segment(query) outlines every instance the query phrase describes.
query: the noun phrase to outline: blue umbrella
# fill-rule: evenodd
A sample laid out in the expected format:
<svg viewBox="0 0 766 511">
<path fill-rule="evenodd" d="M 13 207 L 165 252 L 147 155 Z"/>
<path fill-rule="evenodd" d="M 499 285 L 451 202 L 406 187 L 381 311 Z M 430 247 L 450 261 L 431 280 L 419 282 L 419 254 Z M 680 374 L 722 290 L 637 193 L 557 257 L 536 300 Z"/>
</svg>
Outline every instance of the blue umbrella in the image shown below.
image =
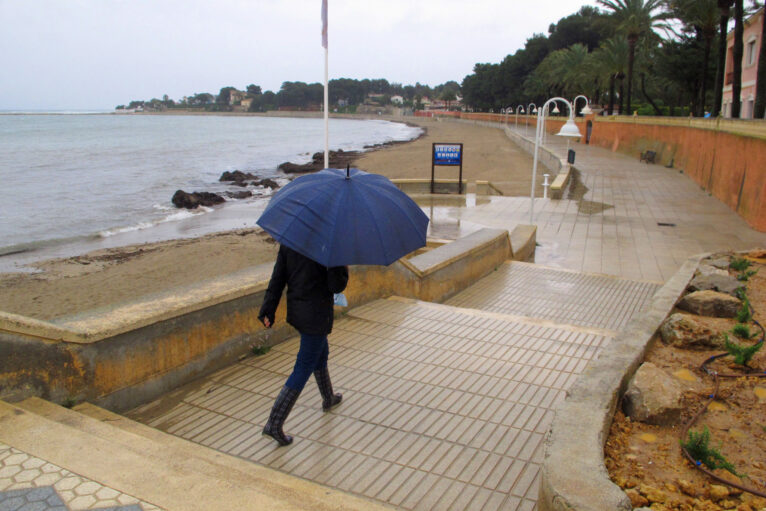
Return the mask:
<svg viewBox="0 0 766 511">
<path fill-rule="evenodd" d="M 383 176 L 354 169 L 325 169 L 317 173 L 299 177 L 277 192 L 256 223 L 280 243 L 328 267 L 348 265 L 388 265 L 405 255 L 425 245 L 428 218 L 416 203 Z"/>
</svg>

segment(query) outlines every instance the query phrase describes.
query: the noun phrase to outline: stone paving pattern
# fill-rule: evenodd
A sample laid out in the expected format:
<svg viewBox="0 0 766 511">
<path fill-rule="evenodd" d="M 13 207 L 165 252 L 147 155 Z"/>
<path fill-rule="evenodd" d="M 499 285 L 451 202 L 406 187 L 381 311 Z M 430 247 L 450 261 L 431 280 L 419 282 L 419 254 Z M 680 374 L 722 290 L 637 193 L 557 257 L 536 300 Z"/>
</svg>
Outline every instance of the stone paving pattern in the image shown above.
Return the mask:
<svg viewBox="0 0 766 511">
<path fill-rule="evenodd" d="M 479 309 L 485 311 L 534 317 L 569 324 L 616 330 L 622 330 L 634 313 L 644 309 L 660 285 L 656 283 L 635 281 L 603 275 L 596 275 L 546 268 L 533 264 L 513 262 L 501 265 L 497 270 L 470 287 L 447 300 L 445 304 Z"/>
<path fill-rule="evenodd" d="M 134 511 L 158 511 L 160 508 L 118 491 L 82 477 L 70 471 L 28 454 L 0 442 L 0 511 L 64 511 L 87 510 Z"/>
<path fill-rule="evenodd" d="M 296 438 L 286 449 L 259 435 L 273 402 L 293 366 L 299 343 L 297 338 L 274 347 L 267 355 L 245 360 L 156 403 L 139 408 L 129 415 L 154 427 L 226 453 L 239 456 L 291 474 L 405 509 L 532 510 L 536 505 L 543 437 L 569 386 L 612 337 L 614 331 L 551 322 L 391 297 L 354 309 L 336 323 L 331 339 L 330 368 L 336 390 L 344 393 L 344 402 L 330 413 L 322 413 L 320 397 L 312 377 L 287 422 L 285 430 Z"/>
<path fill-rule="evenodd" d="M 579 172 L 573 175 L 574 187 L 567 190 L 562 200 L 536 199 L 534 224 L 538 227 L 535 262 L 544 265 L 592 273 L 599 273 L 646 281 L 665 282 L 691 255 L 722 250 L 745 250 L 766 245 L 766 234 L 757 232 L 719 200 L 711 196 L 678 169 L 639 162 L 638 156 L 633 158 L 598 147 L 573 143 L 576 154 L 575 166 Z M 483 226 L 512 230 L 517 224 L 529 224 L 530 197 L 492 197 L 490 201 L 470 207 L 470 198 L 462 198 L 462 205 L 448 206 L 448 201 L 436 199 L 439 229 L 460 237 Z M 547 136 L 546 145 L 562 158 L 566 156 L 567 142 L 563 137 Z M 540 164 L 536 180 L 541 184 L 546 169 Z M 430 215 L 431 209 L 424 205 L 424 211 Z M 521 126 L 518 133 L 525 134 Z"/>
</svg>

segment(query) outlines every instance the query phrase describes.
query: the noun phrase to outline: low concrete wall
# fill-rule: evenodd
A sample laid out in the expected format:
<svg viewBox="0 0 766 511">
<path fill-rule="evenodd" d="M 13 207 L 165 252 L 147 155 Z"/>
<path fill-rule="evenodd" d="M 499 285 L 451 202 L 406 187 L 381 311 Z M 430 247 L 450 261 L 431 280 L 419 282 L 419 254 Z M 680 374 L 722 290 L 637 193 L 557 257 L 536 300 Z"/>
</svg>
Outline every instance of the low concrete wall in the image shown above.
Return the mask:
<svg viewBox="0 0 766 511">
<path fill-rule="evenodd" d="M 0 312 L 0 399 L 15 401 L 34 395 L 60 403 L 69 399 L 86 400 L 116 411 L 128 409 L 159 396 L 177 386 L 214 371 L 248 355 L 252 346 L 271 346 L 296 334 L 285 322 L 285 300 L 276 311 L 276 327 L 266 330 L 257 318 L 271 271 L 271 265 L 263 265 L 223 277 L 109 309 L 97 310 L 51 323 Z M 350 283 L 346 293 L 350 307 L 392 294 L 438 302 L 463 289 L 513 256 L 508 231 L 484 229 L 464 238 L 408 259 L 402 259 L 387 267 L 371 266 L 352 266 Z M 519 254 L 528 255 L 528 246 L 534 247 L 534 229 L 520 227 L 515 237 L 522 248 Z"/>
<path fill-rule="evenodd" d="M 634 319 L 601 353 L 597 359 L 591 362 L 569 391 L 566 400 L 559 408 L 544 441 L 544 457 L 541 472 L 538 508 L 543 511 L 574 511 L 629 510 L 633 508 L 626 494 L 610 480 L 604 464 L 603 450 L 619 399 L 623 394 L 628 382 L 644 359 L 651 340 L 662 322 L 672 309 L 693 276 L 699 262 L 705 255 L 690 257 L 667 283 L 656 292 L 648 309 Z"/>
</svg>

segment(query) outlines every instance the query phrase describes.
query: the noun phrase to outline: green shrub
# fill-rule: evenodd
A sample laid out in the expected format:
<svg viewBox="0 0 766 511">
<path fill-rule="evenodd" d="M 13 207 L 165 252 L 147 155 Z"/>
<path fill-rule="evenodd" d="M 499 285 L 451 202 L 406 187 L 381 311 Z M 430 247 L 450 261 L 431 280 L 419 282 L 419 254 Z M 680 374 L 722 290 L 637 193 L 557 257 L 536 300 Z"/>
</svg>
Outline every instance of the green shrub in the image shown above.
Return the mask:
<svg viewBox="0 0 766 511">
<path fill-rule="evenodd" d="M 743 258 L 733 258 L 730 262 L 730 268 L 736 271 L 740 272 L 745 270 L 750 267 L 752 263 L 748 260 Z"/>
<path fill-rule="evenodd" d="M 749 301 L 746 296 L 742 301 L 742 305 L 738 312 L 736 317 L 738 322 L 744 324 L 749 323 L 752 319 L 752 314 Z"/>
<path fill-rule="evenodd" d="M 734 358 L 734 362 L 739 365 L 746 366 L 755 354 L 759 351 L 763 344 L 762 343 L 758 343 L 751 346 L 744 346 L 729 341 L 728 336 L 725 336 L 725 347 L 728 353 Z"/>
<path fill-rule="evenodd" d="M 739 477 L 742 477 L 736 471 L 733 465 L 725 459 L 725 457 L 716 449 L 709 446 L 710 438 L 710 431 L 705 425 L 702 432 L 689 431 L 687 441 L 681 440 L 681 445 L 693 459 L 704 464 L 711 470 L 722 468 Z"/>
<path fill-rule="evenodd" d="M 738 337 L 744 339 L 751 339 L 752 335 L 748 326 L 744 324 L 738 323 L 740 324 L 735 325 L 733 329 L 732 328 L 732 333 Z"/>
</svg>

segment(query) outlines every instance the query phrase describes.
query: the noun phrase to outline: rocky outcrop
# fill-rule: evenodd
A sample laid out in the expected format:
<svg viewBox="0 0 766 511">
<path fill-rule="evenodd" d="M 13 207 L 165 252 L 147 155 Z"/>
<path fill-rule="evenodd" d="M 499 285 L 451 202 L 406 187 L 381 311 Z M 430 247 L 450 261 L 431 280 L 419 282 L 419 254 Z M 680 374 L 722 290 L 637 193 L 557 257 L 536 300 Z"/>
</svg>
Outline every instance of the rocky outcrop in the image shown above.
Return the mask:
<svg viewBox="0 0 766 511">
<path fill-rule="evenodd" d="M 729 275 L 726 271 L 716 269 L 715 272 L 700 273 L 689 284 L 688 289 L 692 291 L 699 291 L 710 290 L 717 291 L 728 294 L 735 297 L 737 289 L 743 287 L 743 283 L 739 281 L 734 277 Z M 709 268 L 713 268 L 711 265 Z"/>
<path fill-rule="evenodd" d="M 229 198 L 236 199 L 243 199 L 247 198 L 252 197 L 253 193 L 251 191 L 245 190 L 244 191 L 240 191 L 234 192 L 228 191 L 224 192 L 224 195 Z"/>
<path fill-rule="evenodd" d="M 220 182 L 233 182 L 242 186 L 243 186 L 246 181 L 254 179 L 258 179 L 258 176 L 250 173 L 246 173 L 239 170 L 231 171 L 224 171 L 219 179 Z"/>
<path fill-rule="evenodd" d="M 286 162 L 279 165 L 278 169 L 286 173 L 303 173 L 319 171 L 324 168 L 324 152 L 317 152 L 312 157 L 312 161 L 305 164 L 295 164 L 290 162 Z M 344 168 L 349 165 L 359 156 L 359 152 L 355 151 L 347 151 L 340 150 L 336 151 L 329 151 L 328 159 L 330 168 Z"/>
<path fill-rule="evenodd" d="M 713 331 L 694 320 L 692 316 L 680 313 L 674 313 L 660 326 L 660 333 L 663 343 L 684 349 L 693 349 L 724 348 L 725 342 L 723 336 Z"/>
<path fill-rule="evenodd" d="M 734 297 L 724 293 L 708 290 L 696 291 L 687 295 L 678 303 L 678 307 L 684 310 L 701 316 L 722 317 L 735 317 L 741 306 L 740 300 Z"/>
<path fill-rule="evenodd" d="M 680 420 L 681 408 L 681 388 L 678 382 L 655 365 L 649 362 L 645 362 L 639 368 L 633 377 L 624 396 L 624 411 L 631 419 L 655 425 L 667 425 L 676 423 Z"/>
<path fill-rule="evenodd" d="M 280 185 L 275 181 L 266 177 L 265 179 L 258 179 L 250 183 L 254 186 L 258 186 L 271 188 L 272 190 L 280 187 Z"/>
<path fill-rule="evenodd" d="M 177 190 L 172 198 L 172 203 L 179 208 L 194 209 L 200 206 L 210 207 L 225 202 L 224 198 L 217 194 L 209 192 L 198 192 L 188 193 L 182 190 Z"/>
</svg>

